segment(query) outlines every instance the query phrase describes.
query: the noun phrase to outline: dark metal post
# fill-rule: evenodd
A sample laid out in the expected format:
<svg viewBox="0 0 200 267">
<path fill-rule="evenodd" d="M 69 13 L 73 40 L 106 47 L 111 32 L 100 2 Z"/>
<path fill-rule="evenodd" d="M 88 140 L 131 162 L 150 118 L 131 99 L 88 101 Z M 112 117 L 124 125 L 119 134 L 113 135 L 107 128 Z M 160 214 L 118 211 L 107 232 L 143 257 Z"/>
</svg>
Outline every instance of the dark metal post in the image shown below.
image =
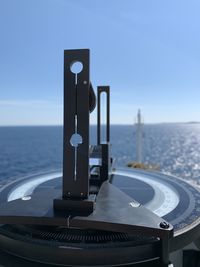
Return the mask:
<svg viewBox="0 0 200 267">
<path fill-rule="evenodd" d="M 64 130 L 63 153 L 63 198 L 87 198 L 89 190 L 89 87 L 90 83 L 89 72 L 89 49 L 82 49 L 80 50 L 68 50 L 64 51 Z M 73 73 L 71 67 L 76 62 L 82 63 L 82 70 L 78 73 Z M 80 139 L 75 141 L 73 145 L 73 139 Z"/>
<path fill-rule="evenodd" d="M 161 267 L 168 267 L 169 265 L 169 238 L 170 237 L 161 239 Z"/>
<path fill-rule="evenodd" d="M 109 145 L 110 139 L 110 90 L 109 86 L 98 86 L 97 91 L 97 108 L 98 106 L 97 115 L 97 145 L 101 145 L 102 157 L 102 164 L 100 168 L 100 179 L 101 183 L 109 179 L 110 173 L 110 143 Z M 102 128 L 101 121 L 101 95 L 102 93 L 106 93 L 106 139 L 102 141 L 101 138 L 101 126 Z"/>
</svg>

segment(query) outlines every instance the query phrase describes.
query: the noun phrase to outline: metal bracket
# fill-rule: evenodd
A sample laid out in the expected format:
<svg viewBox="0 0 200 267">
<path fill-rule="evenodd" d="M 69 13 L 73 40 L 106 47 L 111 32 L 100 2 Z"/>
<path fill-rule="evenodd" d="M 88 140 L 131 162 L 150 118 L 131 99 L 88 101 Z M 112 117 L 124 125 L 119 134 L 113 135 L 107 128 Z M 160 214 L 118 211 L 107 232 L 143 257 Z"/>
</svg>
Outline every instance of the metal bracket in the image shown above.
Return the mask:
<svg viewBox="0 0 200 267">
<path fill-rule="evenodd" d="M 106 95 L 106 138 L 104 141 L 104 143 L 109 143 L 110 141 L 110 87 L 108 86 L 98 86 L 97 89 L 97 144 L 99 145 L 103 142 L 101 139 L 101 126 L 102 128 L 101 121 L 101 97 L 102 93 L 105 93 Z"/>
<path fill-rule="evenodd" d="M 110 169 L 111 165 L 110 150 L 110 87 L 108 86 L 98 86 L 97 91 L 97 143 L 100 147 L 101 145 L 102 159 L 102 163 L 100 167 L 100 182 L 101 184 L 105 181 L 110 179 Z M 101 111 L 102 107 L 101 102 L 101 97 L 103 93 L 106 94 L 106 126 L 105 124 L 106 130 L 106 139 L 103 141 L 101 137 L 102 126 L 101 119 Z"/>
<path fill-rule="evenodd" d="M 90 86 L 89 69 L 89 49 L 83 49 L 81 50 L 68 50 L 64 51 L 64 129 L 63 152 L 63 198 L 74 198 L 83 199 L 88 197 L 89 191 L 89 115 L 90 111 L 89 104 L 89 90 Z M 78 73 L 73 73 L 72 70 L 73 65 L 78 62 L 82 65 L 82 70 Z M 76 143 L 73 145 L 73 140 Z"/>
</svg>

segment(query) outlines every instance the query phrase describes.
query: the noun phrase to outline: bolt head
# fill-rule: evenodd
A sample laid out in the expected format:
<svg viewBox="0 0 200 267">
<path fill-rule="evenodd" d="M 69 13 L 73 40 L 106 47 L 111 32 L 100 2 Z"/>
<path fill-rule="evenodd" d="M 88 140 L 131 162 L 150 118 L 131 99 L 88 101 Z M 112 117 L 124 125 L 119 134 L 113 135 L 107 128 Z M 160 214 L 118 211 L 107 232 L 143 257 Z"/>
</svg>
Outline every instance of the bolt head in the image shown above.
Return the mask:
<svg viewBox="0 0 200 267">
<path fill-rule="evenodd" d="M 164 221 L 160 223 L 160 227 L 164 229 L 168 229 L 169 228 L 169 224 L 166 222 Z"/>
<path fill-rule="evenodd" d="M 24 202 L 25 201 L 31 200 L 31 196 L 27 195 L 28 196 L 24 196 L 21 198 Z"/>
</svg>

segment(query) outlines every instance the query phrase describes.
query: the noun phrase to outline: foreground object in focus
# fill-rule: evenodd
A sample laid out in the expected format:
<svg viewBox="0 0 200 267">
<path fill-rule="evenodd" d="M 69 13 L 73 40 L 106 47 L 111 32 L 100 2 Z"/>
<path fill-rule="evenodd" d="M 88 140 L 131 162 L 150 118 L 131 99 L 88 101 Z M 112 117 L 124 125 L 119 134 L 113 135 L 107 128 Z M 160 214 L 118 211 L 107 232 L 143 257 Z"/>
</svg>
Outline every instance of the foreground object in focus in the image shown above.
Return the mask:
<svg viewBox="0 0 200 267">
<path fill-rule="evenodd" d="M 112 160 L 110 156 L 110 126 L 109 105 L 110 95 L 108 86 L 98 86 L 97 116 L 98 120 L 97 135 L 97 144 L 91 148 L 89 144 L 89 117 L 95 106 L 96 101 L 89 75 L 89 49 L 65 51 L 64 70 L 64 131 L 62 184 L 52 186 L 44 186 L 48 179 L 38 183 L 36 176 L 32 181 L 32 187 L 20 197 L 8 199 L 17 186 L 13 182 L 10 193 L 0 205 L 0 223 L 5 224 L 1 229 L 1 245 L 3 249 L 13 254 L 36 261 L 68 266 L 114 266 L 131 266 L 135 264 L 146 266 L 168 266 L 170 245 L 173 238 L 173 227 L 171 222 L 140 203 L 133 194 L 131 196 L 122 190 L 124 186 L 116 186 L 113 182 L 115 172 L 112 169 Z M 107 111 L 106 140 L 101 139 L 101 93 L 106 93 L 107 99 Z M 74 71 L 73 67 L 77 62 L 82 68 L 78 71 Z M 34 251 L 28 232 L 33 238 L 35 246 Z M 109 257 L 100 259 L 101 252 Z M 46 230 L 53 234 L 45 235 Z M 122 185 L 127 183 L 121 179 Z M 141 194 L 146 194 L 144 189 Z M 9 186 L 5 190 L 8 192 Z"/>
</svg>

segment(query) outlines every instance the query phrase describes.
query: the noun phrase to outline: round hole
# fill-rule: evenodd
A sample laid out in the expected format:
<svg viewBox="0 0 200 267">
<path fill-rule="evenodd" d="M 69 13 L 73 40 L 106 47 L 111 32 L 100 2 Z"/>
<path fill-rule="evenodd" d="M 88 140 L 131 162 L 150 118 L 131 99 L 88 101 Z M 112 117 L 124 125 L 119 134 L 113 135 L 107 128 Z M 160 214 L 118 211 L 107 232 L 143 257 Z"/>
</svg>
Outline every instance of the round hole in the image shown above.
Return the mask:
<svg viewBox="0 0 200 267">
<path fill-rule="evenodd" d="M 70 67 L 72 73 L 77 74 L 81 72 L 83 68 L 83 65 L 80 61 L 76 61 L 72 63 Z"/>
<path fill-rule="evenodd" d="M 82 136 L 76 133 L 72 135 L 70 141 L 71 146 L 76 147 L 78 147 L 79 144 L 82 144 Z"/>
</svg>

